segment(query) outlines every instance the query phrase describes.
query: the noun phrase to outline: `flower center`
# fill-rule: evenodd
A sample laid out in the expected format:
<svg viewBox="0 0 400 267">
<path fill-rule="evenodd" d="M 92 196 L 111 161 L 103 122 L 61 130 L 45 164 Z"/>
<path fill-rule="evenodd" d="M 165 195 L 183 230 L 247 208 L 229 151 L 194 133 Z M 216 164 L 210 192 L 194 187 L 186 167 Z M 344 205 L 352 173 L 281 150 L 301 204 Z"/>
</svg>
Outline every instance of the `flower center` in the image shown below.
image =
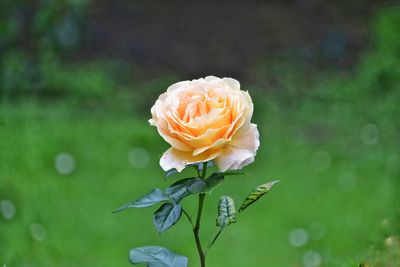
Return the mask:
<svg viewBox="0 0 400 267">
<path fill-rule="evenodd" d="M 227 101 L 222 97 L 215 95 L 212 90 L 207 90 L 200 93 L 188 94 L 183 97 L 179 103 L 178 112 L 181 120 L 186 123 L 197 122 L 206 122 L 218 116 L 226 107 Z"/>
</svg>

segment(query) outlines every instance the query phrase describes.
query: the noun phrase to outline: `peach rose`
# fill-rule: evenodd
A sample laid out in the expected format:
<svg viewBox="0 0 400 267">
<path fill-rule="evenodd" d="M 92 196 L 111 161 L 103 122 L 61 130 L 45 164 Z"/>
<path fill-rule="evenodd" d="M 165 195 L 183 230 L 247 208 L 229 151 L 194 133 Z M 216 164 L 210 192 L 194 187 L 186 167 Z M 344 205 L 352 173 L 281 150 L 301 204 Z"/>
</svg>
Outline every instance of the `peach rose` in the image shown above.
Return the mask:
<svg viewBox="0 0 400 267">
<path fill-rule="evenodd" d="M 188 164 L 213 160 L 221 172 L 239 169 L 253 162 L 259 145 L 259 133 L 256 125 L 251 123 L 253 104 L 248 92 L 240 90 L 240 85 L 237 80 L 230 78 L 220 78 L 212 76 L 195 80 L 178 82 L 170 86 L 165 93 L 161 94 L 151 110 L 152 118 L 148 121 L 151 125 L 156 126 L 159 133 L 171 146 L 162 156 L 160 160 L 161 167 L 166 171 L 174 168 L 180 171 Z"/>
</svg>

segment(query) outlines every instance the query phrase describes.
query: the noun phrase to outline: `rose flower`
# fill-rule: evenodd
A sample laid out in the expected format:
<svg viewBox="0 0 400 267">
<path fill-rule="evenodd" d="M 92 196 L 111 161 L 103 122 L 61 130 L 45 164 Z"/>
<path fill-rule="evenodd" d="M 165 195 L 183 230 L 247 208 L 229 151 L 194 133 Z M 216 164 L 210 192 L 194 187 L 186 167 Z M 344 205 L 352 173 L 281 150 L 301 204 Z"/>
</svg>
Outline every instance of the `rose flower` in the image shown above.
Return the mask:
<svg viewBox="0 0 400 267">
<path fill-rule="evenodd" d="M 251 123 L 253 104 L 250 96 L 247 91 L 240 90 L 240 85 L 237 80 L 230 78 L 220 78 L 212 76 L 190 81 L 179 82 L 170 86 L 165 93 L 161 94 L 151 110 L 152 118 L 148 121 L 151 125 L 156 126 L 159 133 L 171 146 L 162 156 L 160 160 L 161 167 L 166 171 L 174 168 L 180 172 L 188 164 L 213 160 L 221 172 L 239 169 L 253 162 L 259 145 L 259 133 L 255 124 Z"/>
</svg>

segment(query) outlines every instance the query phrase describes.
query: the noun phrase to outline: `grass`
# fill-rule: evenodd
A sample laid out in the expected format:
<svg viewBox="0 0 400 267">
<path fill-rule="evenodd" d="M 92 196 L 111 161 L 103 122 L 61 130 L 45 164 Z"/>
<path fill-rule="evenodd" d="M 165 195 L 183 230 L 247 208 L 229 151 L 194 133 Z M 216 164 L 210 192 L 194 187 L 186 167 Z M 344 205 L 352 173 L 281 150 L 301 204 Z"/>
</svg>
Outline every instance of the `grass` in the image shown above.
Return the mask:
<svg viewBox="0 0 400 267">
<path fill-rule="evenodd" d="M 158 165 L 158 159 L 167 146 L 143 117 L 117 105 L 94 109 L 72 101 L 56 102 L 35 101 L 31 99 L 12 103 L 4 101 L 0 107 L 0 200 L 10 200 L 16 207 L 16 215 L 9 220 L 0 216 L 0 265 L 13 266 L 97 266 L 101 267 L 130 266 L 126 256 L 130 248 L 146 245 L 162 245 L 189 257 L 190 266 L 198 266 L 198 260 L 190 227 L 183 217 L 176 226 L 159 236 L 152 224 L 152 213 L 156 208 L 130 210 L 115 215 L 110 212 L 124 203 L 135 199 L 155 187 L 164 188 L 177 179 L 163 180 L 163 173 Z M 282 180 L 270 194 L 238 216 L 238 223 L 226 229 L 208 256 L 208 266 L 316 266 L 320 258 L 321 266 L 350 267 L 369 259 L 370 251 L 385 251 L 384 239 L 397 232 L 400 198 L 398 194 L 399 158 L 397 131 L 395 119 L 387 116 L 381 121 L 373 109 L 360 114 L 343 108 L 343 115 L 337 112 L 343 103 L 335 100 L 327 103 L 311 100 L 290 108 L 271 99 L 267 101 L 260 93 L 255 98 L 255 119 L 261 134 L 261 145 L 255 163 L 244 170 L 250 175 L 230 177 L 206 198 L 206 206 L 201 233 L 206 243 L 217 230 L 215 223 L 217 201 L 222 194 L 229 194 L 239 203 L 254 186 L 276 178 Z M 71 173 L 62 176 L 55 168 L 55 160 L 60 153 L 68 153 L 75 160 L 75 167 Z M 196 198 L 192 197 L 184 201 L 184 207 L 194 213 Z M 131 164 L 129 158 L 137 154 L 140 165 Z M 369 103 L 364 101 L 362 105 L 367 108 Z"/>
</svg>

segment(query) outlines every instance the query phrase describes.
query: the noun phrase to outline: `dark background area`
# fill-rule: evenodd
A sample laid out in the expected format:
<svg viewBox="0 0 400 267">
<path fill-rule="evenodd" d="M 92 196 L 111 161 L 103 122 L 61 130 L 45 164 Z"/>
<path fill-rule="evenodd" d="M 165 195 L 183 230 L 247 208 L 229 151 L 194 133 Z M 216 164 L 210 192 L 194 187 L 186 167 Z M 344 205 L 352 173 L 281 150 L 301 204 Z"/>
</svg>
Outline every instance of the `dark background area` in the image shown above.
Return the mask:
<svg viewBox="0 0 400 267">
<path fill-rule="evenodd" d="M 157 74 L 178 74 L 186 79 L 211 73 L 221 76 L 231 76 L 255 80 L 253 73 L 255 68 L 266 60 L 277 60 L 288 59 L 319 68 L 334 68 L 340 70 L 353 66 L 361 52 L 369 46 L 371 40 L 370 27 L 370 19 L 383 7 L 392 5 L 397 1 L 317 1 L 309 0 L 287 1 L 127 1 L 90 1 L 86 0 L 70 1 L 16 1 L 4 0 L 2 4 L 2 27 L 1 54 L 20 48 L 35 64 L 43 50 L 52 50 L 66 62 L 84 62 L 96 60 L 112 60 L 121 61 L 134 69 L 129 75 L 136 78 L 151 77 Z"/>
<path fill-rule="evenodd" d="M 184 2 L 180 1 L 156 1 L 136 3 L 129 1 L 99 1 L 89 12 L 87 28 L 87 40 L 78 56 L 87 56 L 92 58 L 105 57 L 123 58 L 149 71 L 168 71 L 190 76 L 209 73 L 251 78 L 251 70 L 255 64 L 266 58 L 289 53 L 297 59 L 312 64 L 345 68 L 352 65 L 362 49 L 366 48 L 369 40 L 368 31 L 369 18 L 380 8 L 390 3 L 390 1 L 306 1 L 213 1 Z"/>
</svg>

